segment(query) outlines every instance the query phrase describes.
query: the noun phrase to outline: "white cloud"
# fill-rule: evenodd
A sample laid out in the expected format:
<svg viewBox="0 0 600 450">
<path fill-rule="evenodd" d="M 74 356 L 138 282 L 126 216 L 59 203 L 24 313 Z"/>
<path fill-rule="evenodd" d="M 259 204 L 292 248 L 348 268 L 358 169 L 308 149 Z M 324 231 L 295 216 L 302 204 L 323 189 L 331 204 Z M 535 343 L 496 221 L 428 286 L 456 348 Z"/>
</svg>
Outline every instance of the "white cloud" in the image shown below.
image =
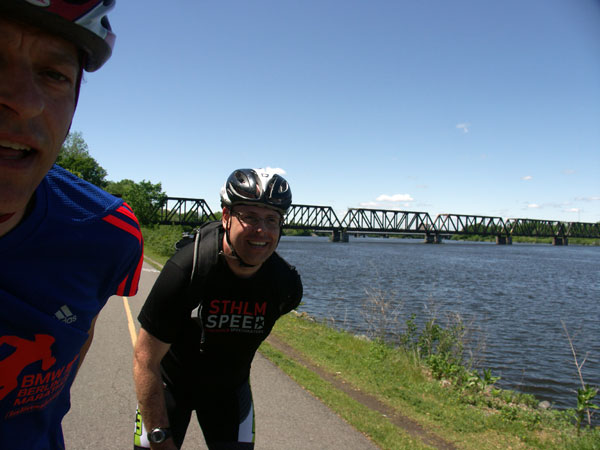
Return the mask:
<svg viewBox="0 0 600 450">
<path fill-rule="evenodd" d="M 285 175 L 286 173 L 286 171 L 284 169 L 280 168 L 273 168 L 268 166 L 262 170 L 268 173 L 273 174 Z"/>
<path fill-rule="evenodd" d="M 522 177 L 521 179 L 525 181 L 528 181 L 533 179 L 533 177 L 529 175 Z"/>
<path fill-rule="evenodd" d="M 456 125 L 457 130 L 458 129 L 460 129 L 464 132 L 462 133 L 468 133 L 470 129 L 471 124 L 469 123 L 460 123 Z"/>
<path fill-rule="evenodd" d="M 383 194 L 376 198 L 377 203 L 378 202 L 407 202 L 414 201 L 414 199 L 408 194 L 403 194 L 387 195 Z"/>
<path fill-rule="evenodd" d="M 576 171 L 572 169 L 567 169 L 563 171 L 564 174 L 569 175 L 575 174 Z"/>
<path fill-rule="evenodd" d="M 576 213 L 580 212 L 580 209 L 578 208 L 569 208 L 571 209 L 567 209 L 566 212 L 571 212 Z"/>
<path fill-rule="evenodd" d="M 363 202 L 359 204 L 360 207 L 367 208 L 373 208 L 378 206 L 376 202 Z"/>
<path fill-rule="evenodd" d="M 527 207 L 533 209 L 540 208 L 540 205 L 533 203 L 532 204 L 528 204 Z"/>
</svg>

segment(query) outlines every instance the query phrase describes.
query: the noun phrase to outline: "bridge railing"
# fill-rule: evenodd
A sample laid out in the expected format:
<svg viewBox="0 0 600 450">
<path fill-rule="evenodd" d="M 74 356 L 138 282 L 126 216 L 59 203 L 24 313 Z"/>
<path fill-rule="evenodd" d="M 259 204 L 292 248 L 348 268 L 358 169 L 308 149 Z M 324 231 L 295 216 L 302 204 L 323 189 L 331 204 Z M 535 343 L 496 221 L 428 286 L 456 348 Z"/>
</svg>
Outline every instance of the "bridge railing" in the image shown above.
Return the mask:
<svg viewBox="0 0 600 450">
<path fill-rule="evenodd" d="M 600 237 L 600 223 L 589 223 L 573 222 L 569 222 L 566 227 L 567 237 L 578 237 L 583 238 L 593 236 Z"/>
<path fill-rule="evenodd" d="M 508 234 L 505 222 L 502 218 L 491 216 L 463 215 L 457 214 L 439 214 L 434 221 L 434 226 L 437 233 L 471 235 L 491 235 L 496 236 Z"/>
<path fill-rule="evenodd" d="M 168 197 L 153 211 L 154 223 L 162 224 L 174 224 L 198 226 L 208 221 L 215 220 L 216 218 L 209 206 L 203 199 L 186 198 L 178 197 Z"/>
<path fill-rule="evenodd" d="M 428 234 L 435 231 L 432 221 L 428 213 L 421 212 L 394 210 L 370 209 L 361 208 L 359 209 L 351 208 L 347 212 L 341 222 L 343 228 L 348 232 L 367 232 L 390 233 L 423 233 Z"/>
<path fill-rule="evenodd" d="M 510 235 L 515 236 L 542 237 L 547 237 L 568 236 L 568 223 L 557 221 L 531 219 L 511 218 L 507 220 L 507 228 Z"/>
<path fill-rule="evenodd" d="M 284 218 L 284 228 L 295 229 L 311 229 L 317 231 L 328 231 L 341 228 L 340 222 L 337 216 L 331 207 L 327 206 L 292 204 Z"/>
</svg>

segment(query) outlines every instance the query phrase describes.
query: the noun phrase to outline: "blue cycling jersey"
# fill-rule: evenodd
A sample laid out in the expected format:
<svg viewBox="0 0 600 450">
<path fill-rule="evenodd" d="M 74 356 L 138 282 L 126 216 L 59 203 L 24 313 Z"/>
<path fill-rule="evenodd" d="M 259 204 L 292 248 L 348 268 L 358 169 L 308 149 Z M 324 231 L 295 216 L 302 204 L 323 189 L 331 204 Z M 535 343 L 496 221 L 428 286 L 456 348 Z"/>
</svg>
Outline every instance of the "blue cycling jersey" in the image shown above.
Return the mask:
<svg viewBox="0 0 600 450">
<path fill-rule="evenodd" d="M 0 318 L 0 449 L 64 449 L 60 422 L 70 407 L 69 390 L 74 378 L 81 348 L 87 339 L 91 323 L 111 295 L 134 295 L 137 289 L 142 260 L 142 239 L 138 223 L 131 209 L 121 201 L 55 165 L 36 190 L 33 210 L 19 226 L 0 238 L 0 303 L 2 307 Z"/>
</svg>

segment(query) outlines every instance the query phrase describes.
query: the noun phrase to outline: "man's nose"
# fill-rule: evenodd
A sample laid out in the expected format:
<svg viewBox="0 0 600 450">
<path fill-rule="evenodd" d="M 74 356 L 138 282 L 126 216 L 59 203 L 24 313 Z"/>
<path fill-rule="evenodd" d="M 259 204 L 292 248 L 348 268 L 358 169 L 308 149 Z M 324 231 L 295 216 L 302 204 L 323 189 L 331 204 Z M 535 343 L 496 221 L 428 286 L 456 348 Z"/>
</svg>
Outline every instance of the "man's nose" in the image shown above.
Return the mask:
<svg viewBox="0 0 600 450">
<path fill-rule="evenodd" d="M 255 220 L 256 222 L 254 226 L 255 229 L 260 230 L 266 230 L 269 228 L 267 223 L 267 219 L 266 219 L 258 217 Z"/>
</svg>

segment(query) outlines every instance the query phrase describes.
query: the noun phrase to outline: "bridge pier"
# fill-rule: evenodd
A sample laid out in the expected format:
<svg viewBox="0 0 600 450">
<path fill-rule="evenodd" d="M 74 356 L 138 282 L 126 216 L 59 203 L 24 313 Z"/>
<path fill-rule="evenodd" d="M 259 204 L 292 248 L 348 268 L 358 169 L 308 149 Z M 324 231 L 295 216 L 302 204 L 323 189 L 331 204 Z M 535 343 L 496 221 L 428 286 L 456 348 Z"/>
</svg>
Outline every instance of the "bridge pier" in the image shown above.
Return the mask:
<svg viewBox="0 0 600 450">
<path fill-rule="evenodd" d="M 342 230 L 333 230 L 329 240 L 332 242 L 349 242 L 349 237 L 348 233 Z"/>
<path fill-rule="evenodd" d="M 568 244 L 568 238 L 565 236 L 557 236 L 553 237 L 552 245 L 557 246 L 567 246 Z"/>
<path fill-rule="evenodd" d="M 436 234 L 427 234 L 424 239 L 424 243 L 429 244 L 441 244 L 442 242 L 442 238 L 440 235 Z"/>
<path fill-rule="evenodd" d="M 512 245 L 512 236 L 498 235 L 496 237 L 496 244 L 499 245 Z"/>
</svg>

